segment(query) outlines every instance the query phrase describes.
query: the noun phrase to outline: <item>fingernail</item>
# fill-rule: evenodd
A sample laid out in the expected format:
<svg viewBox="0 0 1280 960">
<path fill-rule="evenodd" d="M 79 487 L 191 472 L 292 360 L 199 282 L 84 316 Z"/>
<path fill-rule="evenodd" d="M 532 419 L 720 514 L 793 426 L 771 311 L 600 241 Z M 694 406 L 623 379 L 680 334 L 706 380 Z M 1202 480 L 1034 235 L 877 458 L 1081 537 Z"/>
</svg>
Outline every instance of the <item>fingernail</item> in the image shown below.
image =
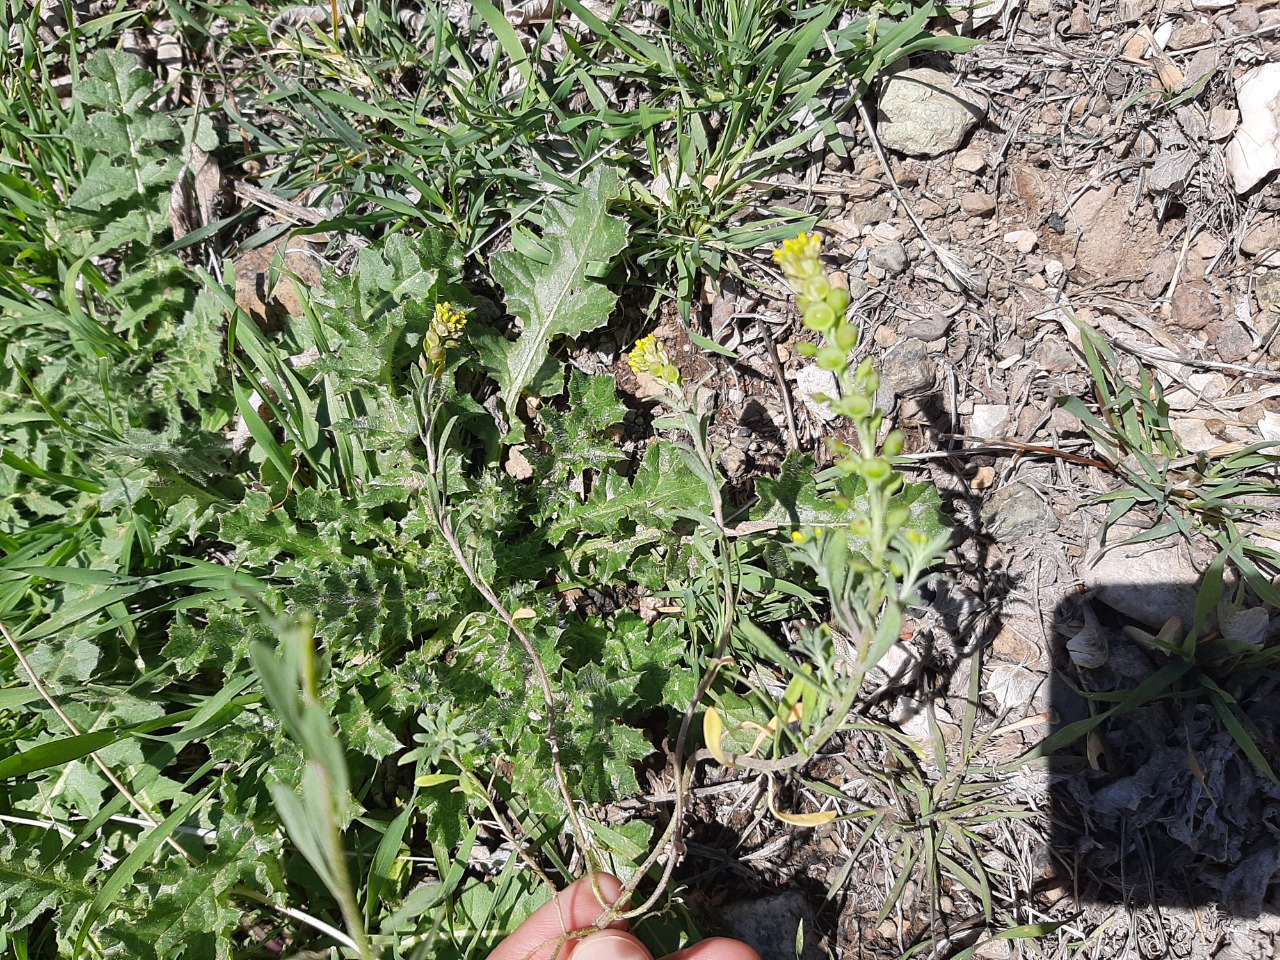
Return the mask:
<svg viewBox="0 0 1280 960">
<path fill-rule="evenodd" d="M 648 953 L 631 938 L 606 932 L 595 934 L 581 941 L 573 950 L 570 960 L 650 960 Z"/>
</svg>

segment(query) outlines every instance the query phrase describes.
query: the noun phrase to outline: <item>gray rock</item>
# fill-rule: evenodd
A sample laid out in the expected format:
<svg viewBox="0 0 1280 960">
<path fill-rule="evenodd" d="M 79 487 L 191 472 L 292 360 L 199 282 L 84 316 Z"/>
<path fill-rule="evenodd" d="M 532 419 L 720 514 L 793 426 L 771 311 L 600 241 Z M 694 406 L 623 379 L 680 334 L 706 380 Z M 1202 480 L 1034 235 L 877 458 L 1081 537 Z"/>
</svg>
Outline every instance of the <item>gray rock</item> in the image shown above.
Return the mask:
<svg viewBox="0 0 1280 960">
<path fill-rule="evenodd" d="M 877 132 L 884 147 L 910 156 L 935 157 L 958 149 L 969 132 L 987 115 L 986 98 L 955 85 L 951 76 L 933 68 L 922 67 L 899 71 L 886 81 L 879 96 Z"/>
<path fill-rule="evenodd" d="M 879 198 L 855 203 L 851 210 L 851 218 L 859 228 L 870 226 L 889 220 L 892 214 L 887 200 Z"/>
<path fill-rule="evenodd" d="M 907 252 L 900 241 L 891 241 L 874 246 L 870 250 L 868 260 L 870 266 L 882 269 L 888 276 L 897 276 L 903 273 L 907 266 Z"/>
<path fill-rule="evenodd" d="M 724 448 L 719 455 L 719 462 L 729 479 L 737 479 L 745 473 L 748 459 L 746 454 L 737 446 L 730 445 Z"/>
<path fill-rule="evenodd" d="M 821 956 L 818 946 L 819 935 L 814 914 L 808 904 L 798 893 L 787 892 L 754 900 L 730 903 L 721 909 L 721 917 L 727 927 L 729 935 L 748 944 L 759 954 L 761 960 L 796 960 L 796 937 L 802 923 L 804 932 L 804 949 L 800 960 L 818 960 Z"/>
<path fill-rule="evenodd" d="M 1238 323 L 1228 320 L 1215 325 L 1215 347 L 1221 360 L 1228 363 L 1235 363 L 1245 360 L 1253 350 L 1253 342 L 1248 332 Z"/>
<path fill-rule="evenodd" d="M 1181 543 L 1154 544 L 1150 543 L 1124 544 L 1118 542 L 1138 531 L 1131 528 L 1114 528 L 1109 535 L 1109 542 L 1117 544 L 1086 568 L 1083 574 L 1083 582 L 1105 605 L 1157 631 L 1170 617 L 1179 616 L 1187 626 L 1192 624 L 1200 577 Z M 1099 545 L 1096 541 L 1091 546 L 1095 552 Z"/>
<path fill-rule="evenodd" d="M 949 316 L 940 311 L 936 311 L 926 316 L 913 319 L 903 325 L 902 332 L 908 337 L 914 337 L 926 342 L 938 339 L 945 336 L 953 321 L 955 315 Z"/>
<path fill-rule="evenodd" d="M 884 407 L 894 398 L 917 395 L 926 392 L 934 385 L 936 378 L 936 365 L 925 342 L 917 338 L 910 338 L 901 342 L 886 354 L 880 367 L 881 389 L 877 399 Z"/>
<path fill-rule="evenodd" d="M 1038 492 L 1024 483 L 1015 482 L 1001 488 L 988 497 L 981 508 L 981 518 L 988 533 L 999 542 L 1009 543 L 1024 537 L 1048 534 L 1059 529 L 1060 520 Z"/>
</svg>

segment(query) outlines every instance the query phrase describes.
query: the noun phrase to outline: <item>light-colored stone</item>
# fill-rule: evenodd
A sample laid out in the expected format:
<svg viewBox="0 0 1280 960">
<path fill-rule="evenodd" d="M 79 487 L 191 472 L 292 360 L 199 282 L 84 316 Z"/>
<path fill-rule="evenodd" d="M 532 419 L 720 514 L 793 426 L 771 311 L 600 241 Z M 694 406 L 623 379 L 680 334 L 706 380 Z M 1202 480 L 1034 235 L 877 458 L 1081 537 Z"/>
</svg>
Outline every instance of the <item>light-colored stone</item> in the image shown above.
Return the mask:
<svg viewBox="0 0 1280 960">
<path fill-rule="evenodd" d="M 1206 451 L 1221 445 L 1222 441 L 1211 433 L 1206 426 L 1205 421 L 1199 418 L 1175 418 L 1170 420 L 1170 428 L 1188 453 L 1193 453 L 1199 451 Z"/>
<path fill-rule="evenodd" d="M 986 193 L 971 192 L 960 196 L 961 211 L 970 216 L 987 216 L 995 210 L 996 202 L 994 197 Z"/>
<path fill-rule="evenodd" d="M 952 76 L 928 66 L 898 71 L 885 82 L 879 98 L 877 132 L 884 147 L 910 156 L 935 157 L 957 149 L 972 128 L 986 117 L 987 103 L 985 98 L 955 84 Z"/>
<path fill-rule="evenodd" d="M 1000 710 L 1012 711 L 1030 707 L 1033 711 L 1040 708 L 1036 696 L 1045 681 L 1045 675 L 1035 673 L 1025 667 L 1009 663 L 997 663 L 992 668 L 987 684 L 987 691 L 995 698 Z"/>
<path fill-rule="evenodd" d="M 1264 63 L 1250 70 L 1237 81 L 1237 99 L 1242 121 L 1226 149 L 1225 160 L 1237 193 L 1245 194 L 1280 166 L 1280 63 Z"/>
<path fill-rule="evenodd" d="M 1030 230 L 1019 230 L 1007 233 L 1004 238 L 1004 242 L 1013 245 L 1020 253 L 1029 254 L 1034 251 L 1038 243 L 1038 238 L 1035 232 Z"/>
<path fill-rule="evenodd" d="M 742 476 L 745 472 L 747 464 L 747 454 L 736 446 L 728 445 L 721 451 L 718 458 L 720 465 L 729 479 L 736 479 Z"/>
<path fill-rule="evenodd" d="M 837 415 L 827 403 L 814 399 L 814 395 L 821 394 L 831 397 L 838 396 L 838 383 L 834 373 L 819 368 L 811 363 L 796 372 L 796 391 L 807 408 L 822 421 L 829 422 L 836 419 Z"/>
<path fill-rule="evenodd" d="M 1004 432 L 1009 420 L 1010 408 L 1008 404 L 975 404 L 970 423 L 970 435 L 984 439 L 993 439 L 1004 436 Z"/>
<path fill-rule="evenodd" d="M 1159 630 L 1171 616 L 1179 616 L 1186 625 L 1192 623 L 1200 576 L 1192 565 L 1182 542 L 1126 544 L 1119 542 L 1139 531 L 1123 527 L 1113 527 L 1107 536 L 1113 546 L 1085 567 L 1083 574 L 1084 585 L 1093 590 L 1096 597 L 1114 609 L 1149 627 Z M 1091 554 L 1095 554 L 1099 546 L 1095 541 Z"/>
<path fill-rule="evenodd" d="M 979 150 L 971 147 L 959 151 L 952 160 L 953 167 L 958 170 L 975 174 L 981 172 L 986 166 L 986 160 L 984 154 Z"/>
</svg>

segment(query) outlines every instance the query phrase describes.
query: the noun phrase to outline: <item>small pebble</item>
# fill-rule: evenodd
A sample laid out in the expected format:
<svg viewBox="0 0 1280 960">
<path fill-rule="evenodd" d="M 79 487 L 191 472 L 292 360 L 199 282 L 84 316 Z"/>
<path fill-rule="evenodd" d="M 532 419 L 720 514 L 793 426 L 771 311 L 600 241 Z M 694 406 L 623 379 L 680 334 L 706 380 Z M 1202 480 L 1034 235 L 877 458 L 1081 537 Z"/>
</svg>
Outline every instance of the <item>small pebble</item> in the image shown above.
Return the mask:
<svg viewBox="0 0 1280 960">
<path fill-rule="evenodd" d="M 979 173 L 985 168 L 986 164 L 985 158 L 981 151 L 971 147 L 963 150 L 956 154 L 952 161 L 954 169 L 970 173 Z"/>
<path fill-rule="evenodd" d="M 995 210 L 996 204 L 994 197 L 983 193 L 972 192 L 962 195 L 960 200 L 962 212 L 971 216 L 984 216 L 989 215 Z"/>
<path fill-rule="evenodd" d="M 1013 244 L 1020 253 L 1027 254 L 1031 253 L 1038 243 L 1038 238 L 1034 231 L 1026 230 L 1018 230 L 1006 234 L 1004 238 L 1005 243 Z"/>
<path fill-rule="evenodd" d="M 888 276 L 898 276 L 906 270 L 907 264 L 907 257 L 905 249 L 900 241 L 894 241 L 880 244 L 872 248 L 869 253 L 869 263 L 871 270 L 880 269 Z"/>
</svg>

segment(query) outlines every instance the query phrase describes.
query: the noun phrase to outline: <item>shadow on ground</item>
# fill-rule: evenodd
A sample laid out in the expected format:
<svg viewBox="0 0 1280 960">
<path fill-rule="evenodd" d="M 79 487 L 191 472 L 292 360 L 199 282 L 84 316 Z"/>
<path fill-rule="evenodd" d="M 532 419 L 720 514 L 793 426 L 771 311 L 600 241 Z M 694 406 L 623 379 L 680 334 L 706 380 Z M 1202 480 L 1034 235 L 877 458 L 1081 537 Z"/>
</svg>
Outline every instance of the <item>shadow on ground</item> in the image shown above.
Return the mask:
<svg viewBox="0 0 1280 960">
<path fill-rule="evenodd" d="M 1056 612 L 1058 644 L 1051 697 L 1055 731 L 1096 722 L 1091 732 L 1056 751 L 1049 760 L 1053 851 L 1083 903 L 1122 903 L 1182 908 L 1215 905 L 1235 917 L 1248 918 L 1280 910 L 1276 884 L 1280 877 L 1280 789 L 1269 770 L 1280 769 L 1280 670 L 1266 668 L 1264 647 L 1244 655 L 1222 643 L 1219 632 L 1210 630 L 1194 658 L 1171 655 L 1143 641 L 1135 626 L 1088 592 L 1065 600 Z"/>
</svg>

